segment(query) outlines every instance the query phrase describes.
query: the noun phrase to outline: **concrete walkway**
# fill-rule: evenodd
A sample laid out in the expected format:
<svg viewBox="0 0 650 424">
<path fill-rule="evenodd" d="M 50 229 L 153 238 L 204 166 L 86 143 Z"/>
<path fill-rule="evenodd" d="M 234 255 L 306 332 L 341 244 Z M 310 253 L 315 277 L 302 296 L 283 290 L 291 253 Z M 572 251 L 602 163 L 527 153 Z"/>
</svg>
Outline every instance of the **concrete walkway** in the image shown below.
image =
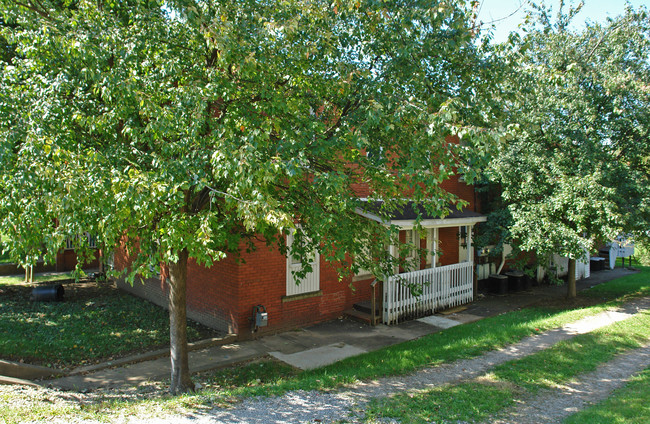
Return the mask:
<svg viewBox="0 0 650 424">
<path fill-rule="evenodd" d="M 344 358 L 410 340 L 441 331 L 452 326 L 473 321 L 531 305 L 544 300 L 565 297 L 567 287 L 539 286 L 529 291 L 500 296 L 486 295 L 467 305 L 457 312 L 406 322 L 392 326 L 380 325 L 372 327 L 345 319 L 330 321 L 303 329 L 260 338 L 256 340 L 233 342 L 192 351 L 189 360 L 191 372 L 201 372 L 269 355 L 301 369 L 315 368 L 335 362 Z M 148 381 L 157 381 L 170 378 L 170 359 L 164 352 L 154 352 L 149 360 L 145 354 L 137 358 L 140 362 L 118 367 L 109 363 L 91 372 L 78 373 L 61 378 L 42 381 L 42 384 L 66 390 L 86 391 L 107 388 L 138 385 Z M 596 272 L 590 278 L 578 281 L 578 291 L 635 272 L 622 268 Z M 123 362 L 130 362 L 129 357 Z"/>
</svg>

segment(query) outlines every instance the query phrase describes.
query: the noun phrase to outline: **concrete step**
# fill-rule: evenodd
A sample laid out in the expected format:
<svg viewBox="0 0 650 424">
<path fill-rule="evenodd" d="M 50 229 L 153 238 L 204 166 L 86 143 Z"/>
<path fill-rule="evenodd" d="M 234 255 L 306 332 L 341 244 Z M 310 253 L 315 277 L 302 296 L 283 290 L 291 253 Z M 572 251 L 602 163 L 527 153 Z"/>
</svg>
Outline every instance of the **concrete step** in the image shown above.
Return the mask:
<svg viewBox="0 0 650 424">
<path fill-rule="evenodd" d="M 349 318 L 356 321 L 364 323 L 370 325 L 371 323 L 371 315 L 368 313 L 364 313 L 353 308 L 345 311 L 344 310 L 344 315 Z"/>
<path fill-rule="evenodd" d="M 371 313 L 372 307 L 371 302 L 372 301 L 368 300 L 367 301 L 363 301 L 355 303 L 353 306 L 354 309 L 360 312 L 370 315 Z M 379 315 L 380 310 L 379 305 L 375 305 L 375 315 Z"/>
</svg>

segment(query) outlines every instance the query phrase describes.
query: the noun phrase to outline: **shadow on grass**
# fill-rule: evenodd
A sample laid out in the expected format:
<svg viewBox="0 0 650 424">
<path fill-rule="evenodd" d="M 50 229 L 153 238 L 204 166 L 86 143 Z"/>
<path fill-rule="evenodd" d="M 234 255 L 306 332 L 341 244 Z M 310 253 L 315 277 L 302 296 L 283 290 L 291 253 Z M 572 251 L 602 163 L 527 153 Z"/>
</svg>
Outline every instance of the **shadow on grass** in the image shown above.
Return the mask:
<svg viewBox="0 0 650 424">
<path fill-rule="evenodd" d="M 32 287 L 27 285 L 0 285 L 0 343 L 0 357 L 10 360 L 21 360 L 25 362 L 60 368 L 67 368 L 107 359 L 132 352 L 138 352 L 169 345 L 169 325 L 167 312 L 158 306 L 120 291 L 109 283 L 64 283 L 65 293 L 63 302 L 36 302 L 30 300 Z M 189 338 L 196 339 L 213 334 L 210 330 L 191 325 L 188 331 Z"/>
</svg>

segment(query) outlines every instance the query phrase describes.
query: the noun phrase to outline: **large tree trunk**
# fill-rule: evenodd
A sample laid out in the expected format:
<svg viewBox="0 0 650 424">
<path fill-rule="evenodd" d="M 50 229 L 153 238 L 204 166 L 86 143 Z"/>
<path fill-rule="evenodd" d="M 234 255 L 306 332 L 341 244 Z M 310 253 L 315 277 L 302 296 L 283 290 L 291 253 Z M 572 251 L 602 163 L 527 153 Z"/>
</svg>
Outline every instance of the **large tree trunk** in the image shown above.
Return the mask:
<svg viewBox="0 0 650 424">
<path fill-rule="evenodd" d="M 189 370 L 187 336 L 186 305 L 186 291 L 187 271 L 188 253 L 185 248 L 179 254 L 179 258 L 177 263 L 169 263 L 170 289 L 169 298 L 170 332 L 171 376 L 170 392 L 173 394 L 184 393 L 193 390 L 194 386 L 191 380 Z"/>
<path fill-rule="evenodd" d="M 568 265 L 567 288 L 567 298 L 572 299 L 576 298 L 576 259 L 569 258 Z"/>
</svg>

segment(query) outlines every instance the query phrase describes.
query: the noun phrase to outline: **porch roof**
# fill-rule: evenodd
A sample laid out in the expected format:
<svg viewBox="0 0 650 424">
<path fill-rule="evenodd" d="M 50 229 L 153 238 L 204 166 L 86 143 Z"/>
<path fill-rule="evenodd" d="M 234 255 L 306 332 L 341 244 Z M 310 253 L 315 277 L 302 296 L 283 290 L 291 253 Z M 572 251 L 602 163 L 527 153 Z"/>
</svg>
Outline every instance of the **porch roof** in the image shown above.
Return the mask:
<svg viewBox="0 0 650 424">
<path fill-rule="evenodd" d="M 388 221 L 380 216 L 380 209 L 382 211 L 383 201 L 364 200 L 363 208 L 358 208 L 357 213 L 365 217 L 387 225 L 395 225 L 405 229 L 412 228 L 415 224 L 419 217 L 420 226 L 424 228 L 449 227 L 471 225 L 481 222 L 487 221 L 487 217 L 477 212 L 466 209 L 462 210 L 453 205 L 448 206 L 449 214 L 443 217 L 429 213 L 423 204 L 412 202 L 406 203 L 403 207 L 390 210 L 385 210 L 381 212 L 388 217 Z"/>
</svg>

